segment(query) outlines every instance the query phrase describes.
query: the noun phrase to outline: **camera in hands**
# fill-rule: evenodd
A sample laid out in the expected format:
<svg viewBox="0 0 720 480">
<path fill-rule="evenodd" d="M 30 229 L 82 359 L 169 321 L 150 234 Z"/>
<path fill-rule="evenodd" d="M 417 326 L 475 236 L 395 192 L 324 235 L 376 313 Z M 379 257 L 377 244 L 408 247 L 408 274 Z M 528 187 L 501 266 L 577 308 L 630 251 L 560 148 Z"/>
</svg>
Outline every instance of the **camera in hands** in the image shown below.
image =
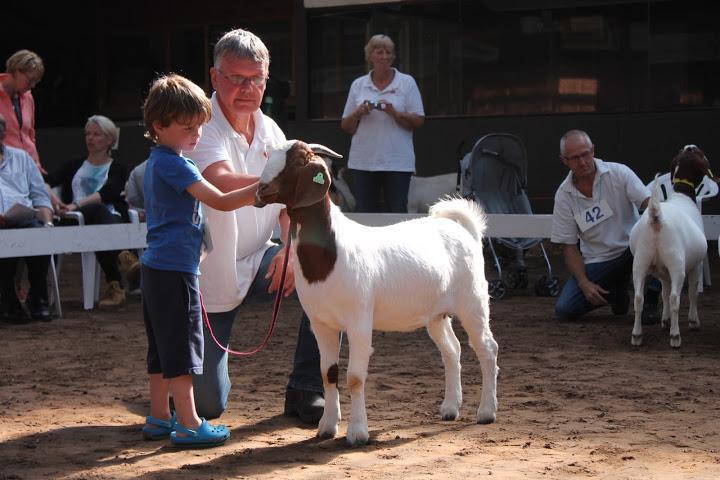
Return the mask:
<svg viewBox="0 0 720 480">
<path fill-rule="evenodd" d="M 384 110 L 385 106 L 385 104 L 378 101 L 374 102 L 367 100 L 366 99 L 364 103 L 374 109 L 383 110 Z"/>
</svg>

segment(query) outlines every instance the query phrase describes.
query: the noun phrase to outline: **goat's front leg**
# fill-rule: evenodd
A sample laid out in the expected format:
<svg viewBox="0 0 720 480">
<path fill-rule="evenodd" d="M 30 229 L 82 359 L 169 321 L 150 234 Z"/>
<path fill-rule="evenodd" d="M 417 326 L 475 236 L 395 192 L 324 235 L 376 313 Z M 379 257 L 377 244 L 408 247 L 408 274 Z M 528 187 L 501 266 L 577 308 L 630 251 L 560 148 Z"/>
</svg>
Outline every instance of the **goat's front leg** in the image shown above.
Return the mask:
<svg viewBox="0 0 720 480">
<path fill-rule="evenodd" d="M 351 446 L 365 445 L 369 438 L 365 400 L 365 384 L 367 377 L 369 358 L 372 352 L 372 318 L 363 317 L 347 331 L 349 347 L 349 356 L 347 376 L 347 383 L 351 398 L 350 418 L 347 430 L 347 443 Z"/>
<path fill-rule="evenodd" d="M 459 414 L 459 410 L 462 403 L 461 370 L 460 361 L 461 345 L 453 331 L 450 317 L 442 316 L 431 320 L 427 327 L 429 335 L 440 351 L 445 371 L 445 396 L 440 409 L 441 416 L 443 420 L 454 420 L 458 418 Z"/>
<path fill-rule="evenodd" d="M 320 367 L 324 388 L 325 406 L 323 414 L 319 422 L 317 436 L 324 439 L 336 437 L 338 429 L 338 423 L 341 417 L 338 388 L 337 389 L 339 373 L 338 368 L 340 340 L 340 331 L 318 322 L 311 322 L 313 332 L 317 341 L 320 357 Z"/>
<path fill-rule="evenodd" d="M 681 339 L 679 327 L 679 315 L 680 297 L 685 278 L 684 268 L 679 271 L 671 272 L 671 285 L 669 297 L 670 317 L 670 346 L 674 348 L 679 348 L 681 345 Z"/>
<path fill-rule="evenodd" d="M 702 261 L 699 265 L 689 272 L 688 277 L 689 314 L 688 316 L 690 330 L 700 330 L 700 322 L 697 307 L 698 293 L 702 287 L 702 280 L 703 264 Z"/>
<path fill-rule="evenodd" d="M 635 310 L 634 324 L 631 337 L 631 344 L 634 346 L 638 346 L 642 345 L 643 336 L 642 327 L 642 314 L 644 303 L 644 287 L 646 276 L 645 270 L 642 268 L 634 266 L 633 271 L 634 299 L 634 312 Z"/>
</svg>

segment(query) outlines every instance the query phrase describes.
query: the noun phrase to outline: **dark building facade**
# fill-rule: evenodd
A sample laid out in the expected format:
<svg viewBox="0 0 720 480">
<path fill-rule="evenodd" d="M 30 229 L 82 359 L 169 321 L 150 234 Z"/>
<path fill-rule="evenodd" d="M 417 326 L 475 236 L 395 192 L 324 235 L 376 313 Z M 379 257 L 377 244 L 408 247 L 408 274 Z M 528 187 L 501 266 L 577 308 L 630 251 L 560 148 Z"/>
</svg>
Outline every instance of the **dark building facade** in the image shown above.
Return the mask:
<svg viewBox="0 0 720 480">
<path fill-rule="evenodd" d="M 371 34 L 387 33 L 397 45 L 396 67 L 417 79 L 423 98 L 428 121 L 415 135 L 418 175 L 432 175 L 456 170 L 459 158 L 485 133 L 506 132 L 520 136 L 527 146 L 529 193 L 535 212 L 550 212 L 553 193 L 567 172 L 558 159 L 559 136 L 570 128 L 586 129 L 595 142 L 597 157 L 630 165 L 647 182 L 658 171 L 666 170 L 673 155 L 688 142 L 701 146 L 720 171 L 720 130 L 720 6 L 711 1 L 427 0 L 389 2 L 328 0 L 138 2 L 134 0 L 112 4 L 81 1 L 46 6 L 14 5 L 4 7 L 6 31 L 0 50 L 3 59 L 19 48 L 29 48 L 40 54 L 46 62 L 46 76 L 34 91 L 37 104 L 38 144 L 43 163 L 49 168 L 83 153 L 82 127 L 87 117 L 99 112 L 117 121 L 122 127 L 119 160 L 132 165 L 144 160 L 149 145 L 142 137 L 140 106 L 150 81 L 159 73 L 174 71 L 187 76 L 210 92 L 208 70 L 212 61 L 212 45 L 223 32 L 234 27 L 248 28 L 263 38 L 271 52 L 271 76 L 263 108 L 284 128 L 288 137 L 324 143 L 341 152 L 348 152 L 350 138 L 340 130 L 339 121 L 351 81 L 367 71 L 362 48 Z M 716 213 L 713 199 L 703 211 Z"/>
</svg>

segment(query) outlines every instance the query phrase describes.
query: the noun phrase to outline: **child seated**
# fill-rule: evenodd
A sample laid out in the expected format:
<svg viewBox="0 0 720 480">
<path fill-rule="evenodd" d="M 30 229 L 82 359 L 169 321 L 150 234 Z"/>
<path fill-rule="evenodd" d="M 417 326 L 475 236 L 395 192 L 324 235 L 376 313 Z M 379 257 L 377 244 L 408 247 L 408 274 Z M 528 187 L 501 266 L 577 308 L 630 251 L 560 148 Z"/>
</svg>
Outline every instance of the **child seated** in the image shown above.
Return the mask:
<svg viewBox="0 0 720 480">
<path fill-rule="evenodd" d="M 169 438 L 173 445 L 187 447 L 205 447 L 223 444 L 230 436 L 230 430 L 224 425 L 212 425 L 198 415 L 194 404 L 192 374 L 201 374 L 203 369 L 203 335 L 201 302 L 198 284 L 199 266 L 203 233 L 200 201 L 217 210 L 230 211 L 253 203 L 258 183 L 241 189 L 223 193 L 204 180 L 194 163 L 181 153 L 195 148 L 201 135 L 202 126 L 211 118 L 211 104 L 202 89 L 182 76 L 172 74 L 154 80 L 144 104 L 144 121 L 149 135 L 156 143 L 147 162 L 144 185 L 148 246 L 141 258 L 143 312 L 148 340 L 147 362 L 150 388 L 150 414 L 143 429 L 145 439 Z M 169 394 L 173 397 L 175 412 L 169 410 Z"/>
</svg>

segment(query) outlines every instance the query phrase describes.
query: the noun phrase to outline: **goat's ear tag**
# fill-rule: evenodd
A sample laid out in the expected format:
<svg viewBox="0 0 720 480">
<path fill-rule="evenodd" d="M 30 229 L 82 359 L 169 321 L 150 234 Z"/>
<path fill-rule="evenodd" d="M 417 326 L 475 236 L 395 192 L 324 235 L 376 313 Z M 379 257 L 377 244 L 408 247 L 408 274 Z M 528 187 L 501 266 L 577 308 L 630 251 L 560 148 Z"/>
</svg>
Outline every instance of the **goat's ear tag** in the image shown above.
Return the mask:
<svg viewBox="0 0 720 480">
<path fill-rule="evenodd" d="M 312 178 L 312 180 L 313 182 L 318 184 L 323 185 L 325 184 L 324 176 L 321 172 Z"/>
</svg>

